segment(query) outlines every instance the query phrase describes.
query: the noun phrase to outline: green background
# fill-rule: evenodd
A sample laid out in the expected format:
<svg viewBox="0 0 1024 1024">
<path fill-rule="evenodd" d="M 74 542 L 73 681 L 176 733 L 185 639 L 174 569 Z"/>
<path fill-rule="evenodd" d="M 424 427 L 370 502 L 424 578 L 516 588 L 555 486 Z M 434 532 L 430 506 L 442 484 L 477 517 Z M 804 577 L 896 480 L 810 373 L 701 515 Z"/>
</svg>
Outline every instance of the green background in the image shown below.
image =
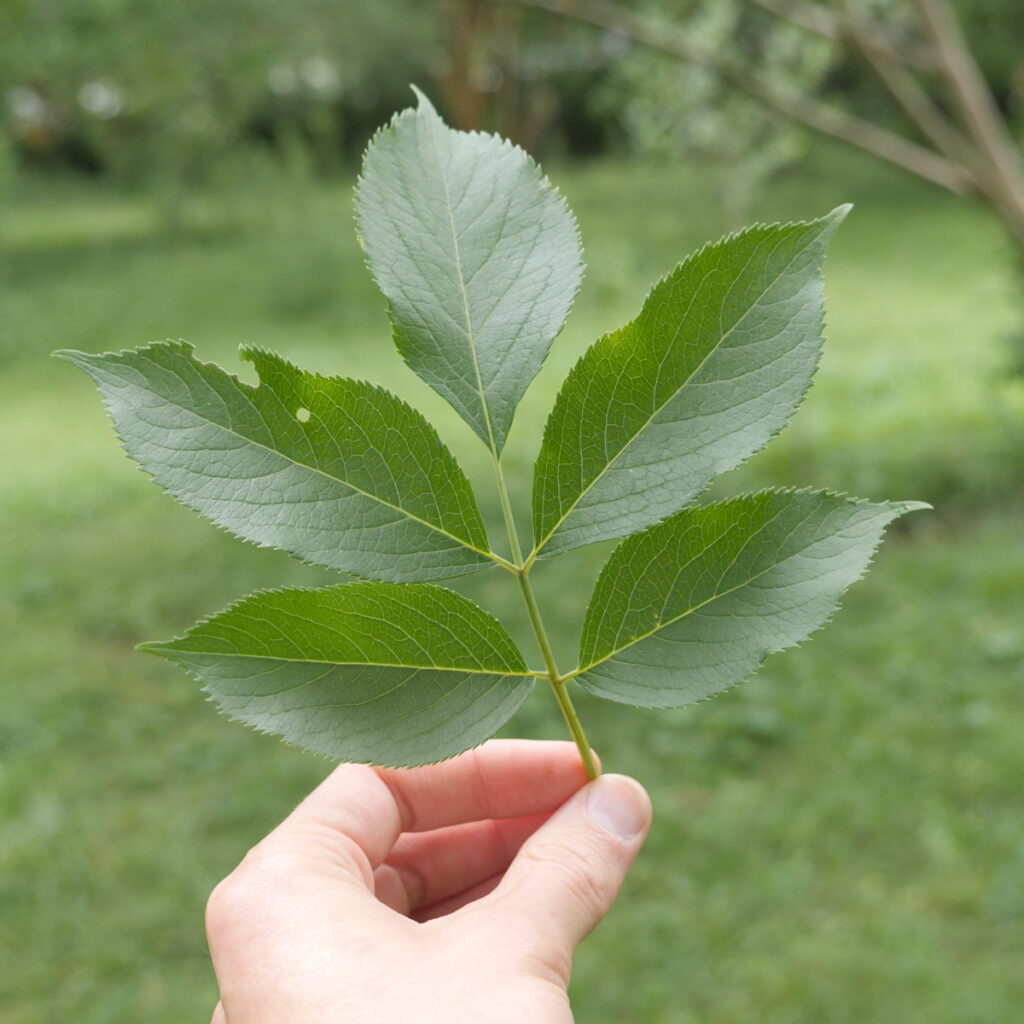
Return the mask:
<svg viewBox="0 0 1024 1024">
<path fill-rule="evenodd" d="M 652 791 L 656 823 L 612 914 L 577 954 L 572 995 L 579 1021 L 649 1024 L 790 1024 L 900 1020 L 960 1024 L 1016 1020 L 1024 1003 L 1024 381 L 1008 373 L 1008 338 L 1020 325 L 1019 282 L 1007 244 L 986 214 L 841 150 L 816 145 L 809 159 L 762 190 L 750 219 L 801 219 L 855 201 L 826 261 L 827 342 L 816 385 L 784 434 L 714 489 L 722 495 L 768 484 L 826 486 L 874 499 L 922 499 L 936 507 L 893 528 L 867 578 L 851 590 L 834 622 L 803 648 L 771 658 L 754 680 L 716 700 L 680 711 L 643 712 L 577 695 L 579 714 L 607 769 L 632 773 Z M 93 387 L 76 371 L 47 357 L 57 347 L 101 351 L 177 337 L 249 380 L 236 346 L 262 344 L 311 369 L 368 378 L 393 390 L 428 414 L 473 477 L 493 536 L 502 530 L 484 449 L 452 411 L 402 364 L 352 230 L 353 164 L 341 160 L 328 177 L 260 163 L 195 187 L 144 176 L 129 190 L 115 180 L 31 174 L 8 180 L 0 231 L 0 1023 L 206 1020 L 217 996 L 201 921 L 207 893 L 331 766 L 225 721 L 182 671 L 133 651 L 137 641 L 167 638 L 253 588 L 325 581 L 328 575 L 233 540 L 164 496 L 122 456 Z M 728 229 L 712 171 L 642 164 L 613 153 L 587 163 L 550 161 L 545 168 L 578 214 L 589 269 L 568 326 L 524 401 L 510 436 L 505 463 L 525 528 L 531 465 L 558 383 L 591 340 L 634 316 L 650 283 L 692 250 Z M 538 566 L 535 586 L 562 665 L 571 664 L 587 597 L 608 548 L 596 547 Z M 501 618 L 536 662 L 516 590 L 495 571 L 457 585 Z M 550 694 L 539 688 L 505 733 L 560 738 L 565 730 Z"/>
</svg>

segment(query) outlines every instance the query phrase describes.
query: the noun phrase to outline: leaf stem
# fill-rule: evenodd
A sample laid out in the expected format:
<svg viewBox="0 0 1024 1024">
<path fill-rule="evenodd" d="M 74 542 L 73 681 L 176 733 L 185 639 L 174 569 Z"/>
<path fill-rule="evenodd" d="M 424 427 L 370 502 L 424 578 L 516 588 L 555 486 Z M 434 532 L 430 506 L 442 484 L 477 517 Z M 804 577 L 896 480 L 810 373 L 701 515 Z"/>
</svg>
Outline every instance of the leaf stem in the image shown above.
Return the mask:
<svg viewBox="0 0 1024 1024">
<path fill-rule="evenodd" d="M 597 778 L 599 772 L 590 747 L 565 684 L 565 680 L 559 674 L 527 573 L 523 571 L 518 574 L 518 579 L 536 639 L 542 655 L 554 695 L 558 703 L 571 734 L 578 748 L 588 778 L 592 780 Z"/>
<path fill-rule="evenodd" d="M 492 450 L 498 492 L 517 578 L 535 637 L 543 659 L 549 681 L 566 723 L 579 751 L 587 777 L 592 780 L 598 778 L 599 770 L 565 684 L 565 679 L 559 674 L 552 650 L 528 576 L 530 566 L 524 566 L 522 553 L 509 498 L 499 458 Z"/>
<path fill-rule="evenodd" d="M 599 776 L 600 772 L 564 682 L 551 680 L 552 689 L 561 709 L 566 722 L 580 753 L 588 780 L 594 780 Z"/>
<path fill-rule="evenodd" d="M 513 514 L 499 456 L 493 446 L 491 452 L 501 509 L 504 520 L 515 570 L 518 576 L 522 571 L 523 567 L 523 558 Z"/>
</svg>

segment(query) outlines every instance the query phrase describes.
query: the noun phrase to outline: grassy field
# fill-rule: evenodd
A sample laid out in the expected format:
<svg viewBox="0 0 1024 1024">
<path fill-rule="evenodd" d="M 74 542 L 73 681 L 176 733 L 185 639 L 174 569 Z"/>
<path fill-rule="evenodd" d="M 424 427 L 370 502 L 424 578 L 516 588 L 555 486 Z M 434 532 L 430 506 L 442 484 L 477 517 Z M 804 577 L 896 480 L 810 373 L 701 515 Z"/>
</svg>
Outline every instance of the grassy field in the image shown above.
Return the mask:
<svg viewBox="0 0 1024 1024">
<path fill-rule="evenodd" d="M 753 682 L 700 707 L 656 714 L 579 698 L 580 714 L 607 767 L 637 775 L 654 795 L 656 827 L 615 911 L 578 954 L 573 994 L 580 1021 L 624 1024 L 796 1024 L 925 1020 L 937 1024 L 1017 1020 L 1024 1000 L 1024 516 L 1024 386 L 1001 371 L 1018 301 L 1000 235 L 983 214 L 828 151 L 809 169 L 773 185 L 754 213 L 759 220 L 814 216 L 849 198 L 857 203 L 826 263 L 830 336 L 816 386 L 784 435 L 719 486 L 727 492 L 770 483 L 830 486 L 871 497 L 928 499 L 937 511 L 916 515 L 887 541 L 870 576 L 852 590 L 835 622 L 808 646 L 771 659 Z M 240 342 L 264 344 L 305 365 L 383 382 L 428 413 L 489 495 L 483 455 L 456 416 L 400 363 L 352 232 L 350 182 L 313 186 L 282 181 L 251 185 L 238 194 L 158 200 L 54 184 L 27 188 L 4 217 L 0 321 L 0 1024 L 203 1021 L 216 996 L 201 924 L 207 892 L 330 766 L 222 720 L 182 672 L 132 651 L 138 640 L 168 637 L 251 588 L 326 579 L 283 556 L 237 543 L 163 496 L 121 454 L 90 383 L 46 354 L 65 346 L 99 351 L 177 336 L 246 377 L 234 351 Z M 651 281 L 693 248 L 722 233 L 713 183 L 699 173 L 602 165 L 550 170 L 579 216 L 590 269 L 571 321 L 521 410 L 508 450 L 509 475 L 523 500 L 543 419 L 561 377 L 590 340 L 633 315 Z M 588 588 L 605 552 L 589 549 L 538 571 L 540 599 L 568 666 Z M 531 647 L 508 580 L 488 575 L 465 585 Z M 550 695 L 538 692 L 508 728 L 509 735 L 562 736 Z"/>
</svg>

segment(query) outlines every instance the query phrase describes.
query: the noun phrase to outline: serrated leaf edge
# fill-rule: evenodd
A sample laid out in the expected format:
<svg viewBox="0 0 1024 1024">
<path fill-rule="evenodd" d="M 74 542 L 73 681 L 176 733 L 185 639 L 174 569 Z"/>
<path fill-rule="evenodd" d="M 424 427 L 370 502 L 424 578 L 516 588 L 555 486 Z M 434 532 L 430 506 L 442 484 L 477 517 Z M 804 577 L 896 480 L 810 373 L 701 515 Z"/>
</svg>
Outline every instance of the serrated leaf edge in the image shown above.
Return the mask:
<svg viewBox="0 0 1024 1024">
<path fill-rule="evenodd" d="M 540 187 L 551 193 L 561 210 L 568 218 L 573 230 L 581 271 L 576 287 L 568 304 L 566 315 L 551 341 L 560 334 L 570 314 L 581 285 L 585 268 L 584 253 L 578 221 L 566 198 L 529 153 L 509 140 L 496 134 L 478 130 L 462 131 L 446 124 L 425 94 L 415 84 L 409 85 L 418 100 L 418 107 L 409 107 L 393 114 L 389 121 L 374 133 L 363 152 L 360 167 L 365 168 L 367 157 L 377 140 L 386 134 L 394 134 L 400 122 L 414 117 L 421 113 L 432 114 L 441 127 L 454 133 L 498 143 L 501 148 L 519 154 L 528 166 L 538 172 Z M 466 335 L 469 342 L 476 379 L 476 390 L 487 427 L 488 439 L 483 439 L 496 460 L 505 446 L 496 444 L 493 422 L 479 368 L 477 349 L 470 318 L 458 242 L 451 216 L 452 206 L 448 193 L 447 178 L 442 174 L 454 249 L 466 323 Z M 361 169 L 354 187 L 357 235 L 361 247 L 364 251 L 364 264 L 376 282 L 376 277 L 365 253 L 358 198 L 366 177 Z M 538 373 L 550 355 L 550 342 L 538 368 Z M 385 297 L 388 316 L 395 330 L 391 314 L 392 303 Z M 402 353 L 402 348 L 396 340 L 396 346 Z"/>
<path fill-rule="evenodd" d="M 892 514 L 885 522 L 861 572 L 843 588 L 843 593 L 854 583 L 863 578 L 870 567 L 883 539 L 885 527 L 908 512 L 933 508 L 929 503 L 915 501 L 877 502 L 826 489 L 805 488 L 766 488 L 721 500 L 698 508 L 715 508 L 735 502 L 757 498 L 764 494 L 783 495 L 814 494 L 824 498 L 835 498 L 856 506 L 890 507 Z M 659 621 L 655 628 L 631 638 L 630 642 L 611 651 L 606 655 L 584 666 L 579 666 L 562 677 L 566 681 L 577 678 L 620 653 L 706 606 L 735 591 L 749 585 L 761 576 L 773 571 L 790 559 L 808 549 L 804 548 L 751 577 L 729 590 L 720 592 L 668 620 Z M 623 539 L 609 557 L 594 587 L 595 595 L 607 568 L 621 546 L 663 526 L 669 518 Z M 831 621 L 842 604 L 839 601 L 825 620 L 803 639 L 808 639 Z M 755 670 L 755 673 L 767 657 L 790 647 L 767 650 Z M 584 629 L 590 609 L 589 604 L 584 616 Z M 642 705 L 646 707 L 669 707 L 673 705 Z M 805 641 L 801 641 L 792 646 L 799 646 Z M 607 699 L 615 699 L 602 694 Z"/>
<path fill-rule="evenodd" d="M 278 733 L 259 726 L 226 710 L 196 671 L 181 662 L 174 663 L 198 684 L 206 702 L 213 705 L 217 713 L 229 721 L 242 726 L 258 735 L 270 737 L 292 749 L 337 763 L 337 758 L 297 742 L 290 740 Z M 346 761 L 346 763 L 370 764 L 380 767 L 418 767 L 426 765 L 443 763 L 460 752 L 456 752 L 431 760 L 424 761 L 380 760 Z M 522 706 L 532 689 L 527 688 L 520 703 L 504 721 L 509 721 Z M 512 673 L 492 673 L 497 677 L 523 678 Z M 157 653 L 147 649 L 146 645 L 140 644 L 135 648 L 146 653 Z M 462 751 L 474 749 L 488 740 L 484 739 Z"/>
<path fill-rule="evenodd" d="M 454 541 L 461 546 L 481 556 L 481 562 L 467 564 L 457 575 L 464 575 L 487 568 L 491 564 L 505 564 L 505 560 L 489 549 L 483 549 L 387 501 L 368 493 L 344 480 L 332 476 L 313 466 L 298 462 L 277 450 L 237 434 L 229 428 L 205 420 L 214 426 L 242 439 L 247 443 L 281 457 L 297 467 L 315 473 L 400 514 L 406 518 Z M 181 339 L 153 342 L 143 346 L 102 353 L 88 353 L 77 350 L 56 350 L 51 355 L 87 371 L 82 364 L 102 358 L 136 355 L 170 346 L 200 365 L 214 366 L 228 376 L 243 392 L 251 393 L 263 386 L 262 380 L 254 387 L 215 362 L 205 362 L 194 357 L 195 346 Z M 300 556 L 285 548 L 248 539 L 206 516 L 187 501 L 173 494 L 132 456 L 110 410 L 110 403 L 101 390 L 101 397 L 113 430 L 124 453 L 146 477 L 181 504 L 195 512 L 217 529 L 239 540 L 259 548 L 283 551 L 303 564 L 323 568 L 323 564 Z M 368 380 L 334 375 L 328 376 L 305 370 L 276 353 L 262 347 L 241 345 L 239 349 L 241 359 L 251 362 L 246 353 L 254 352 L 271 355 L 298 372 L 326 381 L 339 380 L 367 387 L 383 395 L 417 416 L 430 431 L 440 447 L 451 453 L 433 425 L 419 410 L 382 386 Z M 455 457 L 450 455 L 470 490 L 481 527 L 486 538 L 486 528 L 469 481 Z M 353 570 L 334 570 L 345 572 L 371 582 L 375 578 Z"/>
<path fill-rule="evenodd" d="M 256 597 L 284 592 L 313 592 L 363 584 L 342 583 L 326 587 L 295 587 L 261 588 L 234 600 L 219 611 L 203 617 L 183 634 L 168 641 L 148 641 L 137 644 L 135 649 L 173 662 L 197 683 L 207 702 L 213 705 L 219 714 L 259 735 L 271 737 L 289 747 L 334 762 L 338 759 L 304 745 L 288 740 L 279 733 L 263 728 L 227 711 L 211 690 L 198 671 L 174 657 L 168 649 L 173 643 L 187 638 L 188 634 Z M 485 674 L 501 679 L 507 678 L 528 679 L 546 678 L 546 674 L 528 670 L 520 671 L 496 670 L 489 671 L 437 666 L 403 666 L 384 666 L 410 668 L 419 671 L 443 671 L 470 674 Z M 513 649 L 525 667 L 525 661 L 515 642 L 501 623 L 489 612 L 462 595 L 433 583 L 398 584 L 364 581 L 386 587 L 404 588 L 410 586 L 453 593 L 498 625 L 505 633 Z M 447 754 L 432 761 L 364 761 L 355 763 L 373 764 L 384 767 L 413 767 L 444 762 L 456 754 Z M 524 691 L 522 699 L 505 721 L 509 720 L 520 708 L 532 689 L 532 685 Z M 359 662 L 352 665 L 372 665 L 376 667 L 376 663 Z M 486 740 L 464 749 L 474 749 Z M 274 660 L 294 660 L 275 658 Z"/>
</svg>

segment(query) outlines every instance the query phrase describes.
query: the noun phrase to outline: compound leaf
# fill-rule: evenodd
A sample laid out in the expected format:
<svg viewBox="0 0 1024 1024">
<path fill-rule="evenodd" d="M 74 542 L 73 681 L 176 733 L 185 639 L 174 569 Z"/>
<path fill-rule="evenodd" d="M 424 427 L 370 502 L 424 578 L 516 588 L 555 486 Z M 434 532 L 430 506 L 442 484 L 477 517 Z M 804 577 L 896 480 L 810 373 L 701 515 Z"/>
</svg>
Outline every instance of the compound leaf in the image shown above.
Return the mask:
<svg viewBox="0 0 1024 1024">
<path fill-rule="evenodd" d="M 496 455 L 502 450 L 517 405 L 563 325 L 582 278 L 582 256 L 576 223 L 563 199 L 524 152 L 495 136 L 448 129 L 426 98 L 417 92 L 419 106 L 402 112 L 376 134 L 367 151 L 357 191 L 357 221 L 370 268 L 386 299 L 396 344 L 410 367 L 450 403 Z"/>
<path fill-rule="evenodd" d="M 361 582 L 314 590 L 286 589 L 254 594 L 198 625 L 176 640 L 141 645 L 141 649 L 170 659 L 192 672 L 228 716 L 302 747 L 341 760 L 391 765 L 424 764 L 449 757 L 486 740 L 520 707 L 534 684 L 519 651 L 498 621 L 461 595 L 434 585 Z"/>
<path fill-rule="evenodd" d="M 258 388 L 245 384 L 216 365 L 197 361 L 186 343 L 163 343 L 115 354 L 57 353 L 87 372 L 97 384 L 128 454 L 180 501 L 236 535 L 261 545 L 282 548 L 311 563 L 388 581 L 435 580 L 473 571 L 489 564 L 487 535 L 468 480 L 433 428 L 419 413 L 383 389 L 364 382 L 307 373 L 270 353 L 243 349 L 243 356 L 254 363 L 261 381 Z"/>
<path fill-rule="evenodd" d="M 600 574 L 586 615 L 580 646 L 579 684 L 599 696 L 640 706 L 680 706 L 702 700 L 744 679 L 771 653 L 800 643 L 829 619 L 846 587 L 864 573 L 888 523 L 906 512 L 928 506 L 913 502 L 875 504 L 826 492 L 804 491 L 768 491 L 682 512 L 619 545 Z"/>
<path fill-rule="evenodd" d="M 687 504 L 721 473 L 738 465 L 779 431 L 806 393 L 819 357 L 823 311 L 822 265 L 827 242 L 850 207 L 841 207 L 815 222 L 755 227 L 703 248 L 654 286 L 635 321 L 599 340 L 578 362 L 564 384 L 546 426 L 534 476 L 533 515 L 535 549 L 549 555 L 597 541 L 621 537 L 662 520 Z"/>
</svg>

